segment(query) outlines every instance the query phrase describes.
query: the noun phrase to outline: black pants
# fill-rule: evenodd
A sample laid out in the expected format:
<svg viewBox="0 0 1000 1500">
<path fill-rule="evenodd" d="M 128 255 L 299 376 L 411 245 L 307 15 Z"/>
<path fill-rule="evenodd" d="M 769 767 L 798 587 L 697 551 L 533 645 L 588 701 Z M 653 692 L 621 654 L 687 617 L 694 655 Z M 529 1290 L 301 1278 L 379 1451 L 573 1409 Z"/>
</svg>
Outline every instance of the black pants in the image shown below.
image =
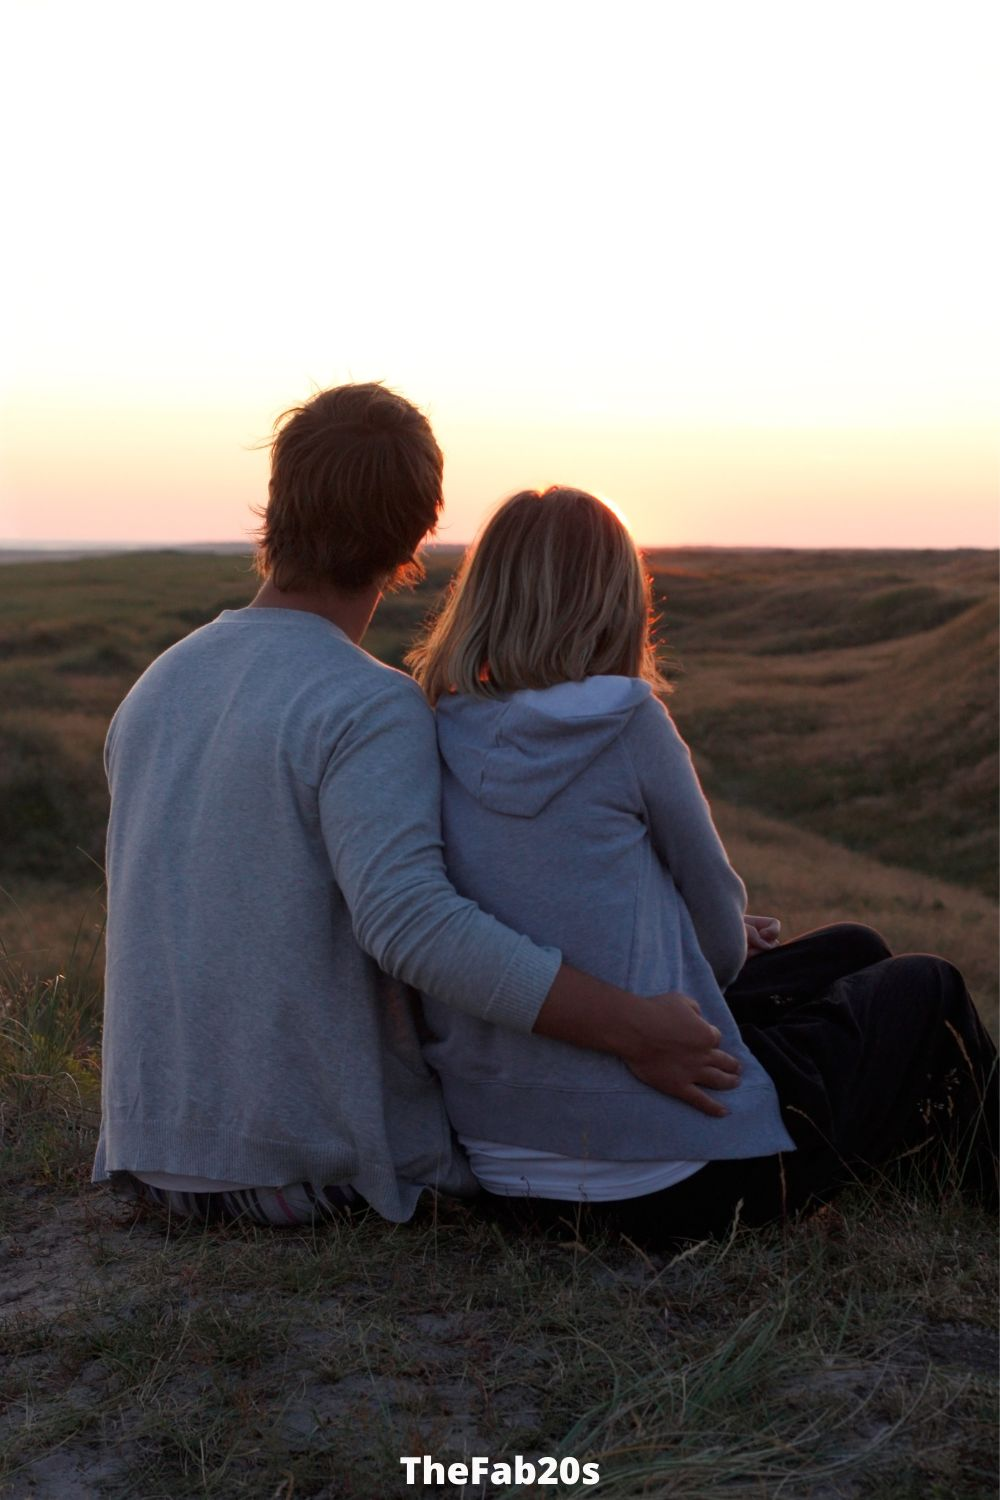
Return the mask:
<svg viewBox="0 0 1000 1500">
<path fill-rule="evenodd" d="M 726 996 L 745 1043 L 775 1083 L 784 1122 L 798 1149 L 772 1156 L 711 1162 L 677 1186 L 638 1198 L 587 1205 L 580 1210 L 591 1224 L 623 1232 L 638 1242 L 654 1247 L 725 1234 L 738 1208 L 741 1222 L 759 1226 L 829 1201 L 845 1183 L 865 1178 L 891 1161 L 905 1162 L 960 1184 L 984 1203 L 997 1202 L 997 1051 L 981 1023 L 959 972 L 943 959 L 928 955 L 891 956 L 881 936 L 863 925 L 841 924 L 813 932 L 749 959 Z M 507 1212 L 519 1222 L 546 1225 L 576 1215 L 577 1204 L 508 1199 Z"/>
</svg>

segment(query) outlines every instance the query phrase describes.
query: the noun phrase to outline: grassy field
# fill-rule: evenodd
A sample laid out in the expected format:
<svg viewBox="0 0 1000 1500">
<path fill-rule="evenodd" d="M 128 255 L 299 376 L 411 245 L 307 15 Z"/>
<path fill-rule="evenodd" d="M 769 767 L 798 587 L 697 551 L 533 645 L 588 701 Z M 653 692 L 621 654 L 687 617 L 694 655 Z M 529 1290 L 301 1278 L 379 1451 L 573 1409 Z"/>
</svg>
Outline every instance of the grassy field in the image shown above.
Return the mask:
<svg viewBox="0 0 1000 1500">
<path fill-rule="evenodd" d="M 237 1226 L 200 1233 L 169 1226 L 87 1185 L 98 1105 L 103 902 L 100 867 L 106 801 L 99 753 L 110 712 L 152 656 L 221 609 L 245 604 L 255 587 L 244 558 L 167 553 L 7 566 L 0 571 L 0 930 L 6 960 L 0 984 L 0 1493 L 15 1497 L 142 1496 L 392 1497 L 425 1492 L 403 1485 L 400 1454 L 576 1457 L 601 1464 L 599 1486 L 522 1489 L 520 1493 L 679 1496 L 879 1497 L 928 1500 L 995 1495 L 995 1227 L 947 1192 L 856 1187 L 829 1213 L 785 1232 L 745 1235 L 671 1259 L 581 1236 L 570 1218 L 553 1241 L 524 1241 L 461 1203 L 428 1202 L 414 1224 L 394 1229 L 372 1218 L 348 1229 L 266 1235 Z M 749 884 L 753 908 L 782 916 L 786 933 L 851 916 L 880 927 L 895 948 L 936 950 L 959 964 L 996 1035 L 996 555 L 981 553 L 679 552 L 651 558 L 675 691 L 671 708 L 692 745 L 733 861 Z M 437 553 L 422 589 L 385 600 L 367 646 L 396 665 L 455 562 Z M 442 1494 L 514 1493 L 445 1484 Z"/>
<path fill-rule="evenodd" d="M 711 790 L 885 860 L 997 896 L 997 561 L 994 553 L 801 553 L 729 554 L 653 559 L 668 647 L 681 669 L 675 709 Z"/>
</svg>

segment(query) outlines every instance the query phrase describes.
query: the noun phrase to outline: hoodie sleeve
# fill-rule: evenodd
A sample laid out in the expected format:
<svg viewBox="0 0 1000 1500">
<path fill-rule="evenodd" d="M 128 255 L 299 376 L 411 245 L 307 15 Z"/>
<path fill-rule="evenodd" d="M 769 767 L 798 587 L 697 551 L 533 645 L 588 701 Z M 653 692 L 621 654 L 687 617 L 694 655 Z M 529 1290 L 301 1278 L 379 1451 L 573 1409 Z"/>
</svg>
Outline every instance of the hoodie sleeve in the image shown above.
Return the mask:
<svg viewBox="0 0 1000 1500">
<path fill-rule="evenodd" d="M 385 691 L 366 702 L 340 736 L 319 789 L 319 809 L 324 840 L 338 887 L 345 898 L 358 944 L 389 974 L 435 998 L 489 1022 L 528 1033 L 560 967 L 561 954 L 514 933 L 455 891 L 445 871 L 440 823 L 440 771 L 433 715 L 418 687 L 401 677 Z"/>
<path fill-rule="evenodd" d="M 746 934 L 743 919 L 746 909 L 746 892 L 743 883 L 731 866 L 713 821 L 687 747 L 662 703 L 651 697 L 637 709 L 622 739 L 635 767 L 647 823 L 656 853 L 668 870 L 691 915 L 698 941 L 722 989 L 732 982 L 746 960 Z"/>
</svg>

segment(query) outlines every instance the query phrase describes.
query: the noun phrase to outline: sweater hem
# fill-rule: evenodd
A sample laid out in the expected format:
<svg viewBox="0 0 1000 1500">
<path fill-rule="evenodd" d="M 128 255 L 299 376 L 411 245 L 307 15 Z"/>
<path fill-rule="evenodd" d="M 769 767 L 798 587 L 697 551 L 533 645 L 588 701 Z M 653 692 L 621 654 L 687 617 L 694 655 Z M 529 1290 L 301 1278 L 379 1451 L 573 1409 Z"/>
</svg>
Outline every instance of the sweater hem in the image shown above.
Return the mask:
<svg viewBox="0 0 1000 1500">
<path fill-rule="evenodd" d="M 649 1089 L 586 1091 L 491 1082 L 487 1079 L 442 1077 L 448 1115 L 457 1134 L 582 1158 L 631 1161 L 744 1159 L 794 1151 L 797 1147 L 782 1121 L 776 1094 L 771 1083 L 742 1084 L 738 1090 L 718 1095 L 731 1113 L 721 1119 L 705 1115 L 685 1103 Z"/>
<path fill-rule="evenodd" d="M 449 1157 L 408 1164 L 408 1176 L 403 1177 L 390 1165 L 365 1160 L 362 1150 L 342 1143 L 308 1143 L 243 1137 L 230 1132 L 178 1127 L 168 1122 L 130 1120 L 119 1129 L 105 1118 L 90 1178 L 96 1184 L 108 1182 L 114 1172 L 167 1172 L 258 1187 L 282 1187 L 295 1182 L 349 1185 L 382 1217 L 392 1222 L 407 1222 L 414 1214 L 421 1192 L 430 1189 L 464 1197 L 477 1191 L 476 1181 L 462 1157 L 452 1148 Z"/>
</svg>

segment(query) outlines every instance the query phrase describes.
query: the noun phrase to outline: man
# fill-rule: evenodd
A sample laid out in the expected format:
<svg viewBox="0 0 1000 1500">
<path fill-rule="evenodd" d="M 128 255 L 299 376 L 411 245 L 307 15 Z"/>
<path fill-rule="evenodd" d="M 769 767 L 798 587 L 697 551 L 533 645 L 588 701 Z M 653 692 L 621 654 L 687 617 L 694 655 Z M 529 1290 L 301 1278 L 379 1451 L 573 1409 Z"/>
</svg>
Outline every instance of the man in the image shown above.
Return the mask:
<svg viewBox="0 0 1000 1500">
<path fill-rule="evenodd" d="M 473 1181 L 452 1140 L 436 1080 L 421 1061 L 417 1016 L 404 985 L 496 1023 L 617 1054 L 646 1082 L 715 1116 L 726 1110 L 704 1091 L 737 1084 L 737 1062 L 718 1048 L 719 1035 L 684 997 L 636 998 L 561 964 L 560 955 L 512 932 L 457 895 L 444 873 L 439 824 L 439 771 L 432 715 L 415 683 L 362 652 L 361 640 L 385 587 L 415 574 L 415 551 L 440 513 L 443 460 L 428 423 L 407 401 L 378 385 L 348 385 L 322 393 L 288 414 L 276 437 L 258 560 L 263 583 L 250 607 L 224 613 L 155 660 L 113 717 L 105 754 L 112 800 L 107 855 L 109 900 L 102 1129 L 93 1173 L 187 1213 L 246 1213 L 261 1222 L 304 1222 L 361 1198 L 391 1221 L 409 1219 L 424 1186 L 467 1191 Z"/>
</svg>

